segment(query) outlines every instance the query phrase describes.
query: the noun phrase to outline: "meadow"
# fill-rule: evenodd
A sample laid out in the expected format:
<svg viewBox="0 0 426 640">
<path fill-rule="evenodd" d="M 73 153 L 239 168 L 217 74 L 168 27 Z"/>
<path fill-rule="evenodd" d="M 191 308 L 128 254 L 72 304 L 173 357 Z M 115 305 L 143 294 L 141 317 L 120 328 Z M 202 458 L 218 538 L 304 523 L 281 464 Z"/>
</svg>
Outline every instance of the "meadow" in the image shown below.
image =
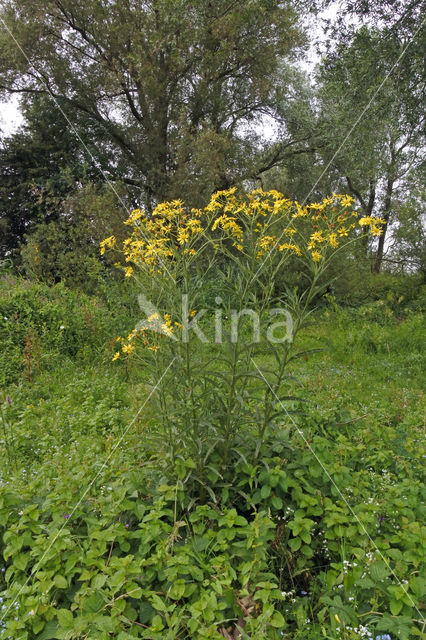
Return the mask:
<svg viewBox="0 0 426 640">
<path fill-rule="evenodd" d="M 424 637 L 422 561 L 424 554 L 422 463 L 424 459 L 423 342 L 424 329 L 420 285 L 416 278 L 394 279 L 374 296 L 352 306 L 329 295 L 322 298 L 299 336 L 299 348 L 306 354 L 292 362 L 287 412 L 262 442 L 260 456 L 247 445 L 228 472 L 213 462 L 207 472 L 208 490 L 203 499 L 193 477 L 193 458 L 176 454 L 173 468 L 162 434 L 149 375 L 134 356 L 112 362 L 117 336 L 132 331 L 141 314 L 130 291 L 109 283 L 108 295 L 86 296 L 61 284 L 51 287 L 4 273 L 0 285 L 1 390 L 0 549 L 1 638 L 25 640 L 59 638 L 98 639 L 165 638 L 279 638 L 303 640 L 411 639 Z"/>
</svg>

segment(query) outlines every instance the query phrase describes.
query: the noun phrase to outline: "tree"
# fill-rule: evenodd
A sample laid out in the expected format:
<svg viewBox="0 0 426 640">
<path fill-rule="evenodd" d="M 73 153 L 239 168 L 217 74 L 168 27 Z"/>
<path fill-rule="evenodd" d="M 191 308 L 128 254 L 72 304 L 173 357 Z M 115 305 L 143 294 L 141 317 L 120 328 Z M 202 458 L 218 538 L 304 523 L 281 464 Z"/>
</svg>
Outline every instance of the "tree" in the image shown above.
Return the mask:
<svg viewBox="0 0 426 640">
<path fill-rule="evenodd" d="M 73 124 L 78 113 L 100 126 L 108 143 L 127 165 L 125 180 L 141 189 L 148 207 L 159 201 L 182 195 L 182 185 L 191 185 L 191 194 L 195 205 L 200 192 L 208 193 L 257 174 L 270 159 L 256 134 L 246 135 L 247 129 L 265 115 L 277 115 L 276 90 L 280 59 L 291 54 L 304 42 L 293 4 L 274 0 L 150 0 L 146 1 L 64 0 L 10 0 L 5 3 L 1 16 L 25 53 L 17 49 L 4 28 L 1 34 L 0 86 L 7 92 L 49 94 L 59 101 Z M 249 164 L 243 159 L 253 157 Z"/>
<path fill-rule="evenodd" d="M 336 185 L 349 191 L 356 197 L 365 217 L 375 213 L 387 221 L 387 230 L 395 220 L 396 212 L 394 205 L 395 198 L 402 198 L 407 191 L 406 177 L 422 162 L 422 151 L 424 119 L 423 108 L 424 82 L 422 78 L 421 62 L 416 53 L 411 56 L 407 53 L 406 42 L 395 33 L 384 38 L 382 31 L 361 27 L 349 43 L 342 43 L 324 60 L 319 73 L 319 95 L 322 113 L 321 120 L 325 138 L 323 155 L 325 163 L 334 174 Z M 373 266 L 373 271 L 380 271 L 384 254 L 386 230 L 378 240 Z"/>
<path fill-rule="evenodd" d="M 420 181 L 418 177 L 415 177 L 414 185 L 405 201 L 395 203 L 398 212 L 397 221 L 392 237 L 393 241 L 389 249 L 389 258 L 390 264 L 403 272 L 418 272 L 425 276 L 426 272 L 426 228 L 425 224 L 426 220 L 425 212 L 426 208 L 426 195 L 424 187 L 419 187 Z"/>
<path fill-rule="evenodd" d="M 104 238 L 113 235 L 118 239 L 124 240 L 126 229 L 122 222 L 128 216 L 123 205 L 126 201 L 126 186 L 115 183 L 114 191 L 106 184 L 88 184 L 72 191 L 61 203 L 61 214 L 57 219 L 35 225 L 26 238 L 26 243 L 21 249 L 22 264 L 21 269 L 28 275 L 49 284 L 65 280 L 68 286 L 74 287 L 91 294 L 98 291 L 102 276 L 114 274 L 118 277 L 119 273 L 112 265 L 113 262 L 119 262 L 121 257 L 119 252 L 109 254 L 108 258 L 100 258 L 100 243 Z"/>
<path fill-rule="evenodd" d="M 97 182 L 103 179 L 103 175 L 91 162 L 73 131 L 67 127 L 67 123 L 51 99 L 43 95 L 35 95 L 25 101 L 24 112 L 26 123 L 17 133 L 3 140 L 0 147 L 0 256 L 16 254 L 25 234 L 29 233 L 37 224 L 54 222 L 63 214 L 63 202 L 77 187 L 88 181 Z M 115 178 L 120 172 L 120 168 L 114 160 L 113 154 L 104 147 L 103 152 L 99 153 L 102 132 L 81 117 L 80 123 L 86 145 L 90 145 L 94 154 L 92 139 L 98 139 L 96 153 L 104 173 L 111 175 L 110 165 L 113 164 Z"/>
</svg>

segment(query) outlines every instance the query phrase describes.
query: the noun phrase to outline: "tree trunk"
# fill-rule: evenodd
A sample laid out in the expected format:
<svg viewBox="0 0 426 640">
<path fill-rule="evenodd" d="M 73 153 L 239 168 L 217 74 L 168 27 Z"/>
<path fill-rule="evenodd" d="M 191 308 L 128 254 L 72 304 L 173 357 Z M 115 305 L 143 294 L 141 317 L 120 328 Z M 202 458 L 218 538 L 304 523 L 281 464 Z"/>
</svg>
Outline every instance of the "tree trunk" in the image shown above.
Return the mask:
<svg viewBox="0 0 426 640">
<path fill-rule="evenodd" d="M 394 185 L 394 177 L 392 176 L 388 178 L 386 185 L 386 191 L 384 205 L 382 214 L 382 218 L 386 221 L 386 225 L 383 226 L 383 233 L 379 238 L 377 250 L 374 264 L 372 270 L 375 273 L 380 273 L 384 252 L 384 247 L 388 223 L 390 217 L 392 200 L 393 189 Z"/>
</svg>

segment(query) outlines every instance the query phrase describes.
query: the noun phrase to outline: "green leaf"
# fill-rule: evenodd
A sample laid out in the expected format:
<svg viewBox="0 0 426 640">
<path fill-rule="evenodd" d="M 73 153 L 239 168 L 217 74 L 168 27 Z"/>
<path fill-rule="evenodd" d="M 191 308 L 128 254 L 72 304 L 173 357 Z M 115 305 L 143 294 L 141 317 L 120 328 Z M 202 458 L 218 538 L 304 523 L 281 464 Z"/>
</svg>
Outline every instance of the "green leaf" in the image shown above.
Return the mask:
<svg viewBox="0 0 426 640">
<path fill-rule="evenodd" d="M 370 566 L 370 576 L 377 582 L 382 581 L 389 575 L 390 571 L 383 560 L 379 560 L 375 562 Z"/>
<path fill-rule="evenodd" d="M 57 588 L 62 589 L 67 589 L 68 587 L 68 583 L 65 577 L 61 575 L 56 575 L 54 578 L 54 583 Z"/>
<path fill-rule="evenodd" d="M 73 626 L 74 621 L 73 614 L 67 609 L 59 609 L 57 612 L 57 616 L 59 625 L 63 628 L 67 629 L 71 629 Z"/>
<path fill-rule="evenodd" d="M 53 621 L 48 622 L 44 628 L 42 633 L 37 635 L 37 640 L 52 640 L 61 637 L 58 632 L 58 624 L 55 620 L 51 620 Z M 67 627 L 70 628 L 72 627 Z"/>
<path fill-rule="evenodd" d="M 20 553 L 13 557 L 13 565 L 17 568 L 23 571 L 24 571 L 28 563 L 29 557 L 28 559 L 28 554 Z"/>
<path fill-rule="evenodd" d="M 301 550 L 303 555 L 308 558 L 311 558 L 314 554 L 314 553 L 311 547 L 307 545 L 303 545 Z"/>
<path fill-rule="evenodd" d="M 99 630 L 104 631 L 109 633 L 113 633 L 115 631 L 118 621 L 108 616 L 96 616 L 93 622 Z"/>
<path fill-rule="evenodd" d="M 169 596 L 174 600 L 180 600 L 184 594 L 186 585 L 185 580 L 181 579 L 179 579 L 174 582 L 169 592 Z"/>
<path fill-rule="evenodd" d="M 104 600 L 100 593 L 94 593 L 84 602 L 83 607 L 83 611 L 90 613 L 97 613 L 101 609 L 104 604 Z"/>
<path fill-rule="evenodd" d="M 285 626 L 285 622 L 284 618 L 280 612 L 276 611 L 275 611 L 270 621 L 270 623 L 273 627 L 278 628 L 282 628 Z"/>
<path fill-rule="evenodd" d="M 299 537 L 289 540 L 289 543 L 290 549 L 294 552 L 301 548 L 301 540 Z"/>
<path fill-rule="evenodd" d="M 273 496 L 275 497 L 272 497 L 271 502 L 272 505 L 275 509 L 280 510 L 282 509 L 283 503 L 281 498 L 277 496 Z"/>
<path fill-rule="evenodd" d="M 159 615 L 155 615 L 152 620 L 151 626 L 153 631 L 161 631 L 164 627 L 163 621 Z"/>
<path fill-rule="evenodd" d="M 155 612 L 155 610 L 149 602 L 142 602 L 139 608 L 139 621 L 144 624 L 149 624 L 151 621 Z"/>
<path fill-rule="evenodd" d="M 391 613 L 395 616 L 399 614 L 403 606 L 403 601 L 399 600 L 392 599 L 389 605 Z"/>
<path fill-rule="evenodd" d="M 264 484 L 261 489 L 261 497 L 262 499 L 266 499 L 270 495 L 271 491 L 271 487 L 268 485 Z"/>
<path fill-rule="evenodd" d="M 103 574 L 97 574 L 93 579 L 91 585 L 94 589 L 98 590 L 102 588 L 104 585 L 107 579 L 107 575 Z"/>
</svg>

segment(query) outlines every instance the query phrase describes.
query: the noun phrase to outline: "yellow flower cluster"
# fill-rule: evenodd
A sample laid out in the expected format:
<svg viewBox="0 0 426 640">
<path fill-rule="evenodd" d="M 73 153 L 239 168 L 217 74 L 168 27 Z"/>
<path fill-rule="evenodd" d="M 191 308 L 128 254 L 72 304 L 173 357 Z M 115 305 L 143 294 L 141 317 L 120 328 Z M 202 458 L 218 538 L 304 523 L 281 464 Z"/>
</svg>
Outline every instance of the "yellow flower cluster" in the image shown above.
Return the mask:
<svg viewBox="0 0 426 640">
<path fill-rule="evenodd" d="M 101 241 L 100 246 L 100 252 L 102 256 L 105 252 L 107 247 L 109 248 L 113 248 L 116 244 L 116 240 L 115 236 L 111 236 Z"/>
<path fill-rule="evenodd" d="M 225 231 L 230 232 L 228 233 L 239 241 L 243 236 L 243 230 L 237 223 L 235 217 L 228 216 L 224 214 L 218 217 L 214 222 L 211 228 L 214 232 L 218 227 Z"/>
<path fill-rule="evenodd" d="M 216 192 L 204 209 L 185 210 L 182 200 L 160 203 L 150 215 L 140 209 L 135 209 L 124 223 L 132 227 L 132 234 L 122 243 L 125 260 L 130 265 L 124 268 L 125 276 L 132 276 L 135 265 L 161 273 L 168 271 L 167 265 L 183 256 L 190 262 L 201 249 L 209 245 L 217 251 L 234 248 L 246 255 L 250 254 L 259 259 L 271 252 L 288 252 L 288 255 L 305 256 L 317 264 L 327 255 L 339 248 L 356 228 L 353 218 L 359 215 L 353 209 L 354 199 L 348 195 L 335 193 L 319 202 L 303 205 L 285 198 L 282 194 L 274 190 L 268 192 L 258 189 L 246 195 L 238 195 L 235 188 Z M 361 227 L 368 226 L 371 235 L 380 235 L 385 220 L 369 216 L 361 218 L 358 223 Z M 115 237 L 111 236 L 101 242 L 101 254 L 108 247 L 114 247 L 116 243 Z M 283 242 L 283 236 L 290 236 L 290 242 Z"/>
<path fill-rule="evenodd" d="M 386 225 L 386 220 L 379 218 L 375 218 L 371 216 L 367 216 L 359 219 L 358 224 L 361 226 L 369 226 L 370 232 L 373 236 L 379 236 L 383 233 L 383 229 L 381 225 Z"/>
<path fill-rule="evenodd" d="M 141 337 L 145 346 L 150 350 L 156 352 L 160 347 L 156 344 L 149 344 L 146 332 L 151 331 L 161 337 L 161 335 L 165 335 L 169 337 L 173 334 L 173 323 L 170 315 L 166 313 L 162 319 L 159 314 L 160 313 L 155 312 L 148 317 L 145 323 L 139 328 L 134 329 L 127 337 L 125 340 L 120 336 L 116 338 L 116 342 L 121 343 L 121 351 L 116 351 L 112 357 L 112 361 L 116 361 L 120 357 L 121 353 L 128 355 L 132 354 L 135 350 L 134 338 Z M 176 321 L 174 325 L 181 326 Z M 194 315 L 196 311 L 190 313 L 190 315 Z"/>
</svg>

